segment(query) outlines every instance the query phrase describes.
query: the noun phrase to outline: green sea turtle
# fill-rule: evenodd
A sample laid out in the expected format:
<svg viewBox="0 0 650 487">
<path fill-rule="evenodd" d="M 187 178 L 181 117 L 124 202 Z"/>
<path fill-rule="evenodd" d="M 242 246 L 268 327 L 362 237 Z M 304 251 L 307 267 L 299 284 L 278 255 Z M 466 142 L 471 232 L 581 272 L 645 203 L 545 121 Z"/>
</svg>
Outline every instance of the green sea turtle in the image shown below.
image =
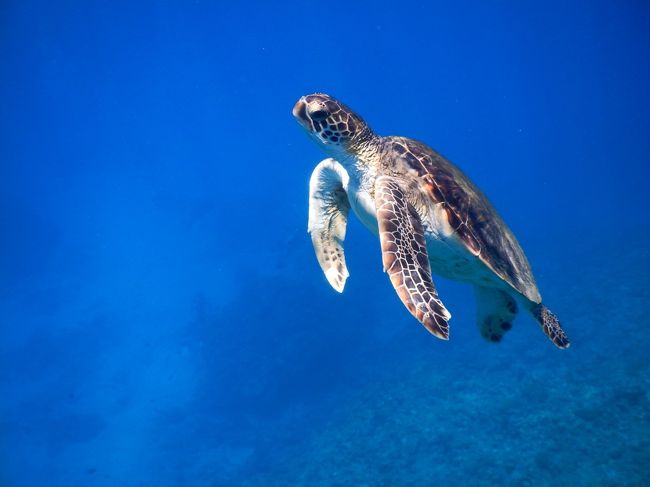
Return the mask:
<svg viewBox="0 0 650 487">
<path fill-rule="evenodd" d="M 442 276 L 474 285 L 477 304 L 477 319 L 482 337 L 497 343 L 511 327 L 520 303 L 538 321 L 546 335 L 558 348 L 567 348 L 570 343 L 555 315 L 543 304 L 527 258 L 513 234 L 481 191 L 455 166 L 423 143 L 402 136 L 379 137 L 354 111 L 327 94 L 313 94 L 300 98 L 293 108 L 293 114 L 306 131 L 332 156 L 317 164 L 310 179 L 309 214 L 308 227 L 319 263 L 328 281 L 336 291 L 342 292 L 349 273 L 346 267 L 343 246 L 349 209 L 380 239 L 383 266 L 400 298 L 409 311 L 436 337 L 448 339 L 450 314 L 440 300 L 432 280 L 432 271 Z"/>
</svg>

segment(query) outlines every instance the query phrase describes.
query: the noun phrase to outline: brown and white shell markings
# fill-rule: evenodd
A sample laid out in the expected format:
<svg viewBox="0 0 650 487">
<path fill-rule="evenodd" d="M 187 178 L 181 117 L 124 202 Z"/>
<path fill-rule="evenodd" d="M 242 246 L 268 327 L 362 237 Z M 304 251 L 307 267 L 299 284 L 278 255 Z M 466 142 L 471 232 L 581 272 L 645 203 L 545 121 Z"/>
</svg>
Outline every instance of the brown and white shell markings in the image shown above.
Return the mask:
<svg viewBox="0 0 650 487">
<path fill-rule="evenodd" d="M 379 236 L 384 268 L 404 305 L 433 334 L 446 340 L 449 334 L 448 321 L 451 316 L 439 298 L 432 279 L 432 272 L 473 285 L 477 302 L 477 320 L 481 334 L 490 341 L 498 342 L 511 327 L 520 303 L 538 321 L 546 335 L 560 348 L 567 348 L 570 343 L 554 314 L 543 304 L 528 261 L 516 238 L 484 195 L 457 167 L 423 143 L 403 137 L 380 137 L 353 111 L 329 95 L 313 94 L 301 98 L 294 107 L 293 114 L 310 135 L 332 156 L 317 165 L 310 180 L 309 230 L 319 262 L 329 282 L 337 291 L 342 292 L 348 273 L 342 248 L 350 207 L 368 228 Z"/>
</svg>

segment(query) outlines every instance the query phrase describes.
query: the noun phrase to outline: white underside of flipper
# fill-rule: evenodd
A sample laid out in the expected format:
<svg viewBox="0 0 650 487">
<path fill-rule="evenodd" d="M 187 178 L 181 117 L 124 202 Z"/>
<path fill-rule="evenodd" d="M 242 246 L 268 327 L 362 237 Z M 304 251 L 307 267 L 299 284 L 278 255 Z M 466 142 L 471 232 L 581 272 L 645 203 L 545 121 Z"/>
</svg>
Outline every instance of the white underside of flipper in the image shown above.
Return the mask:
<svg viewBox="0 0 650 487">
<path fill-rule="evenodd" d="M 311 236 L 318 261 L 330 285 L 338 292 L 342 292 L 349 274 L 345 261 L 343 246 L 350 207 L 359 219 L 373 234 L 378 235 L 378 227 L 374 193 L 374 188 L 369 182 L 374 180 L 354 171 L 350 173 L 341 163 L 332 158 L 327 158 L 319 163 L 312 173 L 310 180 L 308 230 Z M 447 278 L 480 286 L 502 288 L 506 286 L 485 264 L 467 249 L 450 226 L 443 208 L 438 204 L 432 204 L 422 210 L 427 249 L 432 272 Z"/>
<path fill-rule="evenodd" d="M 345 238 L 348 214 L 350 206 L 347 193 L 349 177 L 342 165 L 331 157 L 320 162 L 313 171 L 310 179 L 308 231 L 311 235 L 314 248 L 318 261 L 330 285 L 339 293 L 343 292 L 344 287 L 349 274 L 345 261 L 343 242 Z"/>
</svg>

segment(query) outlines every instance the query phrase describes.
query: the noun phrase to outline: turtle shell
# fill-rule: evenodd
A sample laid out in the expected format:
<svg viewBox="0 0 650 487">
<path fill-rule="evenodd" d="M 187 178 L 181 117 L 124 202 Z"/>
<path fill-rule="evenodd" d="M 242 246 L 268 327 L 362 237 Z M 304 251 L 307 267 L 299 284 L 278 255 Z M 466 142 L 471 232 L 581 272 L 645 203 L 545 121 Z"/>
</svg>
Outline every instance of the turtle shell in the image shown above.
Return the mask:
<svg viewBox="0 0 650 487">
<path fill-rule="evenodd" d="M 406 167 L 418 177 L 426 195 L 435 203 L 440 203 L 446 211 L 449 223 L 469 251 L 476 256 L 496 274 L 528 299 L 536 303 L 541 302 L 541 297 L 534 279 L 528 260 L 514 235 L 485 196 L 469 179 L 463 172 L 435 151 L 423 143 L 402 137 L 385 137 L 382 146 L 383 161 L 388 161 L 392 167 Z"/>
</svg>

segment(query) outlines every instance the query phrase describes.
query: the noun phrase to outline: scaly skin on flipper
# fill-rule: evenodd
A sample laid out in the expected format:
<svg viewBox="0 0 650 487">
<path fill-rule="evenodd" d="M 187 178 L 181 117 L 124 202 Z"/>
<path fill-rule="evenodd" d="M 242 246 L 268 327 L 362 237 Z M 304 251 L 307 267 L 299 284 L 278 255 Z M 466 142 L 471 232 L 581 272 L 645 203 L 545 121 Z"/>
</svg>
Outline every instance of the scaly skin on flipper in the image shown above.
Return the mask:
<svg viewBox="0 0 650 487">
<path fill-rule="evenodd" d="M 561 327 L 558 319 L 544 304 L 537 304 L 532 307 L 531 312 L 537 320 L 548 338 L 559 348 L 564 349 L 569 348 L 570 342 L 567 336 Z"/>
<path fill-rule="evenodd" d="M 451 316 L 439 299 L 432 280 L 423 227 L 415 210 L 408 202 L 404 193 L 397 180 L 386 176 L 377 177 L 375 192 L 377 213 L 384 270 L 388 273 L 392 283 L 404 305 L 433 335 L 442 339 L 448 339 L 449 333 L 447 321 Z"/>
<path fill-rule="evenodd" d="M 320 162 L 314 170 L 310 179 L 308 231 L 311 235 L 313 244 L 318 261 L 328 281 L 337 292 L 342 292 L 349 273 L 346 266 L 343 245 L 345 237 L 348 213 L 350 206 L 345 190 L 348 183 L 348 175 L 338 162 L 333 159 L 329 158 Z"/>
</svg>

